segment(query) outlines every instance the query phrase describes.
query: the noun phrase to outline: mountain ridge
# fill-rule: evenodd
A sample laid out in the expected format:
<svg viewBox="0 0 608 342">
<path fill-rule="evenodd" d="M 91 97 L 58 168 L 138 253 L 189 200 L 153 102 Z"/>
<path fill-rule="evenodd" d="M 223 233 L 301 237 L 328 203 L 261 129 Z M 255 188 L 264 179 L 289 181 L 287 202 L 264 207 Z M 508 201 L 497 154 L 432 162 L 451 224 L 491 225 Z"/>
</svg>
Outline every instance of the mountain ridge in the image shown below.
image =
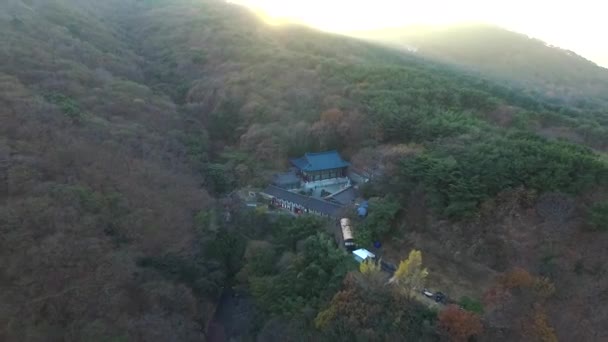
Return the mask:
<svg viewBox="0 0 608 342">
<path fill-rule="evenodd" d="M 507 30 L 495 25 L 474 23 L 467 24 L 440 26 L 422 26 L 382 29 L 375 31 L 353 33 L 353 36 L 399 48 L 404 45 L 410 48 L 415 46 L 417 54 L 432 59 L 468 68 L 541 90 L 548 96 L 558 99 L 563 97 L 572 103 L 578 99 L 594 97 L 605 103 L 608 99 L 605 94 L 608 89 L 608 69 L 604 68 L 572 51 L 553 46 L 540 40 L 521 33 Z"/>
<path fill-rule="evenodd" d="M 387 261 L 405 260 L 411 249 L 422 249 L 432 291 L 442 291 L 473 313 L 457 310 L 485 328 L 465 333 L 489 340 L 527 340 L 543 333 L 569 340 L 588 340 L 605 333 L 608 314 L 596 306 L 598 288 L 604 288 L 608 279 L 600 261 L 605 259 L 608 165 L 595 151 L 608 151 L 608 109 L 599 102 L 585 104 L 554 101 L 534 90 L 383 46 L 298 26 L 268 26 L 249 11 L 217 0 L 14 0 L 0 3 L 0 61 L 0 228 L 0 341 L 82 340 L 87 341 L 202 341 L 211 339 L 207 328 L 227 296 L 239 305 L 224 325 L 226 338 L 250 340 L 397 340 L 436 341 L 448 333 L 436 311 L 404 295 L 402 289 L 386 286 L 380 276 L 361 274 L 333 237 L 334 222 L 307 216 L 295 219 L 259 199 L 255 210 L 244 209 L 239 194 L 247 198 L 270 182 L 274 173 L 288 169 L 288 158 L 335 148 L 358 169 L 379 171 L 369 184 L 360 184 L 360 192 L 371 201 L 367 219 L 351 218 L 362 248 L 381 240 Z M 551 285 L 569 296 L 552 295 Z M 545 286 L 542 296 L 531 284 Z"/>
</svg>

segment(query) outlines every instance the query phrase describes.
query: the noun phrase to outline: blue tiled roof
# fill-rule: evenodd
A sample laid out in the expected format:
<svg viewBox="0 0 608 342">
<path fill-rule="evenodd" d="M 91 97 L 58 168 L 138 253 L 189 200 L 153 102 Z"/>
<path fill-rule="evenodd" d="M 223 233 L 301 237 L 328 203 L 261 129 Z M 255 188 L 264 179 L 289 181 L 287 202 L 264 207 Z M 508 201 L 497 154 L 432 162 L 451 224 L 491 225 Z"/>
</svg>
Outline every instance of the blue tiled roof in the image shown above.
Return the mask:
<svg viewBox="0 0 608 342">
<path fill-rule="evenodd" d="M 316 171 L 341 168 L 349 166 L 350 164 L 342 159 L 338 152 L 334 150 L 330 151 L 315 153 L 306 153 L 303 157 L 299 158 L 290 159 L 290 161 L 294 166 L 303 171 Z"/>
<path fill-rule="evenodd" d="M 309 210 L 313 210 L 326 215 L 332 216 L 336 215 L 342 206 L 319 199 L 305 196 L 280 188 L 276 186 L 271 185 L 262 191 L 267 195 L 291 202 L 301 206 Z"/>
</svg>

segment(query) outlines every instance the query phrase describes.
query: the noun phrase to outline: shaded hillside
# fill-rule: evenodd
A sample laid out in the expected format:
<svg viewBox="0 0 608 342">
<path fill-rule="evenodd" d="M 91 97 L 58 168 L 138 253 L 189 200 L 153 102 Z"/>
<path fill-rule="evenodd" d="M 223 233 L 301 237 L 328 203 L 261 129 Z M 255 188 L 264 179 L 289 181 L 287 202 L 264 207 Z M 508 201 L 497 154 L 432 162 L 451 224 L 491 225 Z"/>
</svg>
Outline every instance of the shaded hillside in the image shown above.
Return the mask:
<svg viewBox="0 0 608 342">
<path fill-rule="evenodd" d="M 4 265 L 0 272 L 0 341 L 74 340 L 202 341 L 216 301 L 224 287 L 239 286 L 251 294 L 258 311 L 251 334 L 284 340 L 338 338 L 345 327 L 355 336 L 408 336 L 413 340 L 436 340 L 443 332 L 435 314 L 423 305 L 352 273 L 353 261 L 330 240 L 327 222 L 311 218 L 270 220 L 267 216 L 238 211 L 239 205 L 229 193 L 242 187 L 266 185 L 270 174 L 285 167 L 287 157 L 325 149 L 338 149 L 358 167 L 379 175 L 372 186 L 361 190 L 374 198 L 375 213 L 357 229 L 369 239 L 389 240 L 415 195 L 428 210 L 410 225 L 426 230 L 427 217 L 444 222 L 448 230 L 479 216 L 485 205 L 512 188 L 524 188 L 532 193 L 561 192 L 573 197 L 586 195 L 606 183 L 608 167 L 589 146 L 604 149 L 608 143 L 606 107 L 587 111 L 522 91 L 519 86 L 507 85 L 442 64 L 367 43 L 298 26 L 268 26 L 247 10 L 218 1 L 164 0 L 123 1 L 61 0 L 16 0 L 0 3 L 0 202 L 0 255 Z M 603 198 L 600 193 L 581 204 L 580 221 L 605 216 L 602 204 L 588 215 L 586 207 Z M 395 314 L 359 316 L 358 304 L 379 314 L 388 305 Z M 507 265 L 488 261 L 486 268 L 502 272 Z M 336 320 L 332 313 L 341 312 L 352 319 Z M 518 326 L 506 325 L 503 329 L 520 334 Z M 487 241 L 495 241 L 498 233 L 488 233 Z"/>
<path fill-rule="evenodd" d="M 608 70 L 598 66 L 573 52 L 548 45 L 542 41 L 497 27 L 483 24 L 475 25 L 471 24 L 442 27 L 408 27 L 397 29 L 387 29 L 369 32 L 363 32 L 357 35 L 365 38 L 417 50 L 418 54 L 442 61 L 460 65 L 522 84 L 550 98 L 584 108 L 598 102 L 605 104 L 608 100 Z"/>
<path fill-rule="evenodd" d="M 212 207 L 214 201 L 201 186 L 203 179 L 188 166 L 187 150 L 188 132 L 197 128 L 181 116 L 170 98 L 146 86 L 142 61 L 121 29 L 102 16 L 106 9 L 118 10 L 122 2 L 11 1 L 0 4 L 0 61 L 0 256 L 3 266 L 1 272 L 0 341 L 89 340 L 200 340 L 206 319 L 225 277 L 225 268 L 212 259 L 198 265 L 199 275 L 205 274 L 206 286 L 193 286 L 194 281 L 175 281 L 137 265 L 143 257 L 173 255 L 197 259 L 204 241 L 196 233 L 195 214 Z"/>
</svg>

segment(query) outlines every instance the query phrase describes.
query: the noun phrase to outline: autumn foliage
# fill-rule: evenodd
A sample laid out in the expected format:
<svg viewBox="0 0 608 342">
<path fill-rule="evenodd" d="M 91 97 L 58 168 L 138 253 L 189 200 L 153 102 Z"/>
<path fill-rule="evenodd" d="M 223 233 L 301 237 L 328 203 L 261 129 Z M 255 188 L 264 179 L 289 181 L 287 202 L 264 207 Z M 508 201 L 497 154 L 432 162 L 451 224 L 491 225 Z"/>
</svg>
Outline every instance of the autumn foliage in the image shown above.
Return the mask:
<svg viewBox="0 0 608 342">
<path fill-rule="evenodd" d="M 369 275 L 381 272 L 381 268 L 380 264 L 370 260 L 365 260 L 360 264 L 359 269 L 359 270 L 362 274 Z"/>
<path fill-rule="evenodd" d="M 487 292 L 485 297 L 490 301 L 497 298 L 514 289 L 532 289 L 538 298 L 550 298 L 555 292 L 555 286 L 547 277 L 536 277 L 530 274 L 529 272 L 522 268 L 514 268 L 514 269 L 498 277 L 497 286 L 491 289 Z"/>
<path fill-rule="evenodd" d="M 529 272 L 522 268 L 514 268 L 514 269 L 506 273 L 499 278 L 499 282 L 503 287 L 508 289 L 519 288 L 528 288 L 534 285 L 534 278 Z"/>
<path fill-rule="evenodd" d="M 538 341 L 545 342 L 557 342 L 558 340 L 553 328 L 548 321 L 546 314 L 541 306 L 536 306 L 533 315 L 531 322 L 532 326 L 531 329 L 531 333 Z"/>
<path fill-rule="evenodd" d="M 551 342 L 558 341 L 553 328 L 549 322 L 543 306 L 543 302 L 555 293 L 555 286 L 548 278 L 539 276 L 533 276 L 527 271 L 521 268 L 515 268 L 498 277 L 496 285 L 488 290 L 484 295 L 484 303 L 488 306 L 492 306 L 508 319 L 517 322 L 516 325 L 523 327 L 522 335 L 535 341 Z"/>
<path fill-rule="evenodd" d="M 326 328 L 337 316 L 344 317 L 348 317 L 349 322 L 356 326 L 366 326 L 371 319 L 370 313 L 379 314 L 381 308 L 377 307 L 368 306 L 362 296 L 361 292 L 356 289 L 347 289 L 337 293 L 333 298 L 330 305 L 327 309 L 320 311 L 315 320 L 315 326 L 321 329 Z"/>
<path fill-rule="evenodd" d="M 407 259 L 400 262 L 399 266 L 390 282 L 395 284 L 406 293 L 417 290 L 422 288 L 425 280 L 428 274 L 428 270 L 422 266 L 422 255 L 420 251 L 416 250 L 412 250 Z"/>
<path fill-rule="evenodd" d="M 489 306 L 487 307 L 495 306 L 506 301 L 511 296 L 510 292 L 506 289 L 500 286 L 494 286 L 489 289 L 485 292 L 483 296 L 483 300 L 484 306 Z"/>
<path fill-rule="evenodd" d="M 460 309 L 457 305 L 449 305 L 444 310 L 439 313 L 439 325 L 441 329 L 445 331 L 452 341 L 458 342 L 459 341 L 467 341 L 472 336 L 479 335 L 484 330 L 481 322 L 479 316 L 471 312 Z"/>
</svg>

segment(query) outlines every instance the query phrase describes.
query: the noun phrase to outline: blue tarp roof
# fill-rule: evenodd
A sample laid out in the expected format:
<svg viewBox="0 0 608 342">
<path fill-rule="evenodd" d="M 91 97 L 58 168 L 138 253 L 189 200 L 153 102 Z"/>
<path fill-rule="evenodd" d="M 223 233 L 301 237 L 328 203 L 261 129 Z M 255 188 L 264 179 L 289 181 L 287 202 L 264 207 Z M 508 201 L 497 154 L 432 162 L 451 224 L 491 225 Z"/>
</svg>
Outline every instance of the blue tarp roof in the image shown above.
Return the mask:
<svg viewBox="0 0 608 342">
<path fill-rule="evenodd" d="M 338 152 L 334 150 L 330 151 L 315 153 L 306 153 L 303 157 L 290 159 L 290 161 L 294 166 L 303 171 L 316 171 L 341 168 L 349 166 L 350 164 L 342 159 Z"/>
</svg>

